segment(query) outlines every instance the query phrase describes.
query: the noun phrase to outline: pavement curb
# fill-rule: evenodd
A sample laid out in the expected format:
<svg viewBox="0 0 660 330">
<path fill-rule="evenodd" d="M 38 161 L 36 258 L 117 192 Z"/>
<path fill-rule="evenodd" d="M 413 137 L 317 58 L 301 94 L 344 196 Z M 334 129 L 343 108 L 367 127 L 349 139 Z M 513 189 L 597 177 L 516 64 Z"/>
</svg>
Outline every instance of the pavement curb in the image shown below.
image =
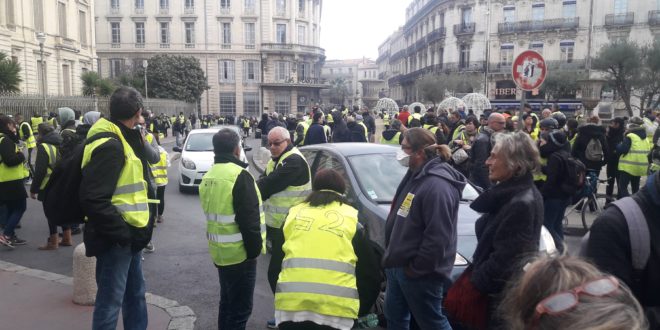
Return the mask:
<svg viewBox="0 0 660 330">
<path fill-rule="evenodd" d="M 156 295 L 147 292 L 145 296 L 147 303 L 164 310 L 170 317 L 170 321 L 167 330 L 193 330 L 196 319 L 196 315 L 190 307 L 181 305 L 176 301 L 172 300 Z M 0 270 L 19 274 L 72 286 L 74 278 L 62 275 L 37 269 L 33 269 L 0 260 Z"/>
</svg>

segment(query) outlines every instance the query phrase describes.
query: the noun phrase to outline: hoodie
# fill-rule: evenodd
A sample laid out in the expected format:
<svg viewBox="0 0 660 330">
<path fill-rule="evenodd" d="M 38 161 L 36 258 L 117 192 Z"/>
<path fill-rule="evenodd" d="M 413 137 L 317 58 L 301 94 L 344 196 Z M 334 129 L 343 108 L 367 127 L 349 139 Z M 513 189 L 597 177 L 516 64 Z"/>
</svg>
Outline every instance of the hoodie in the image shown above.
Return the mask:
<svg viewBox="0 0 660 330">
<path fill-rule="evenodd" d="M 636 134 L 639 138 L 643 140 L 647 138 L 646 130 L 642 127 L 635 127 L 637 128 L 632 128 L 628 130 L 624 133 L 624 137 L 622 142 L 616 146 L 616 152 L 622 156 L 628 153 L 631 147 L 632 143 L 631 139 L 626 135 L 631 134 Z"/>
<path fill-rule="evenodd" d="M 414 172 L 409 169 L 398 188 L 386 224 L 385 244 L 386 248 L 383 259 L 383 268 L 404 268 L 408 277 L 448 280 L 455 260 L 457 237 L 457 220 L 462 191 L 466 183 L 465 177 L 440 158 L 434 158 L 426 163 L 421 170 Z"/>
<path fill-rule="evenodd" d="M 48 167 L 50 167 L 49 162 L 49 157 L 46 151 L 46 146 L 43 144 L 47 144 L 55 146 L 57 151 L 57 158 L 59 161 L 60 157 L 59 148 L 62 141 L 62 137 L 54 131 L 52 131 L 39 138 L 40 142 L 37 148 L 37 152 L 35 164 L 33 181 L 30 188 L 30 193 L 38 193 L 38 200 L 43 201 L 43 192 L 40 187 L 46 175 Z M 53 170 L 54 166 L 50 169 Z"/>
<path fill-rule="evenodd" d="M 606 164 L 610 150 L 607 143 L 606 135 L 606 131 L 604 127 L 596 124 L 587 124 L 578 128 L 578 134 L 575 142 L 572 148 L 572 156 L 580 160 L 586 167 L 588 169 L 600 171 L 601 167 Z M 603 160 L 599 162 L 586 159 L 586 150 L 587 146 L 592 139 L 596 139 L 600 142 L 603 152 Z"/>
<path fill-rule="evenodd" d="M 367 142 L 365 134 L 364 128 L 356 122 L 348 122 L 347 125 L 348 131 L 349 129 L 351 139 L 350 142 Z"/>
</svg>

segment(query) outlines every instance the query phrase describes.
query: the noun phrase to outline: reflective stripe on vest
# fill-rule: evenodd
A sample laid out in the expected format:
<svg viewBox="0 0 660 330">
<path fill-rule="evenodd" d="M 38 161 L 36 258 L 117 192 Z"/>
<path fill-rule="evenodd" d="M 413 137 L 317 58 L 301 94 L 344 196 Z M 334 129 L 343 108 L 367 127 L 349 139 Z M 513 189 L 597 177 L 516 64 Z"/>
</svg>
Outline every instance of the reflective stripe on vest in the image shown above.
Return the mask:
<svg viewBox="0 0 660 330">
<path fill-rule="evenodd" d="M 311 173 L 306 160 L 297 148 L 294 147 L 289 151 L 283 154 L 279 159 L 276 165 L 272 159 L 268 162 L 265 173 L 267 176 L 274 171 L 277 166 L 280 166 L 285 159 L 294 154 L 299 155 L 305 162 L 309 174 L 310 180 L 300 186 L 289 186 L 284 190 L 272 195 L 269 199 L 264 202 L 264 211 L 266 215 L 266 224 L 271 227 L 276 228 L 280 228 L 290 208 L 302 202 L 311 191 Z"/>
<path fill-rule="evenodd" d="M 93 125 L 88 134 L 88 139 L 101 132 L 111 132 L 116 134 L 123 146 L 125 162 L 116 185 L 111 201 L 114 206 L 118 209 L 125 222 L 134 227 L 141 228 L 146 227 L 149 219 L 149 213 L 147 191 L 147 184 L 144 178 L 142 163 L 140 159 L 136 156 L 132 148 L 127 142 L 123 136 L 119 127 L 106 119 L 102 118 Z M 110 138 L 100 138 L 85 146 L 81 168 L 84 168 L 90 161 L 94 150 L 103 144 L 110 140 Z M 104 175 L 99 172 L 94 175 Z"/>
<path fill-rule="evenodd" d="M 651 149 L 651 146 L 646 139 L 642 139 L 636 134 L 630 133 L 626 135 L 631 141 L 630 149 L 627 154 L 621 156 L 619 160 L 618 170 L 623 171 L 633 176 L 643 176 L 647 175 L 649 164 L 647 156 Z"/>
<path fill-rule="evenodd" d="M 41 145 L 43 146 L 48 158 L 48 165 L 46 170 L 46 174 L 43 179 L 40 186 L 40 190 L 43 190 L 46 186 L 49 180 L 56 163 L 58 154 L 55 146 L 50 144 L 42 143 Z"/>
<path fill-rule="evenodd" d="M 29 123 L 23 121 L 20 125 L 19 130 L 19 135 L 20 139 L 26 142 L 26 146 L 28 149 L 32 149 L 36 147 L 36 140 L 34 136 L 33 131 Z M 30 134 L 26 137 L 23 132 L 23 128 L 24 126 L 28 128 L 29 133 Z"/>
<path fill-rule="evenodd" d="M 536 181 L 546 181 L 547 179 L 547 175 L 542 172 L 541 167 L 545 166 L 547 163 L 547 159 L 542 157 L 540 157 L 540 165 L 541 165 L 537 171 L 533 173 L 533 180 Z"/>
<path fill-rule="evenodd" d="M 398 132 L 389 140 L 383 137 L 383 138 L 381 141 L 382 144 L 393 145 L 399 145 L 400 138 L 401 132 Z"/>
<path fill-rule="evenodd" d="M 0 182 L 7 182 L 12 181 L 21 180 L 29 176 L 29 172 L 24 163 L 18 164 L 14 166 L 7 166 L 0 156 Z M 5 138 L 4 134 L 0 133 L 0 144 L 3 140 Z M 14 144 L 15 146 L 15 152 L 18 153 L 19 151 L 18 145 Z"/>
<path fill-rule="evenodd" d="M 275 293 L 275 310 L 291 312 L 308 311 L 324 315 L 354 319 L 358 317 L 359 299 L 355 269 L 358 260 L 351 242 L 357 230 L 357 210 L 348 205 L 334 202 L 325 206 L 313 207 L 306 203 L 292 207 L 283 227 L 285 242 L 282 249 L 285 254 Z"/>
<path fill-rule="evenodd" d="M 167 169 L 167 152 L 160 152 L 160 161 L 156 164 L 151 166 L 152 175 L 157 186 L 165 186 L 168 184 Z"/>
<path fill-rule="evenodd" d="M 362 126 L 364 131 L 365 136 L 365 140 L 368 142 L 369 142 L 368 137 L 368 130 L 366 126 L 363 122 L 358 122 L 358 125 Z"/>
<path fill-rule="evenodd" d="M 38 125 L 42 123 L 43 123 L 43 117 L 31 117 L 30 121 L 31 129 L 32 127 L 32 132 L 38 132 Z"/>
<path fill-rule="evenodd" d="M 200 201 L 207 220 L 207 237 L 210 255 L 214 263 L 219 266 L 225 266 L 237 264 L 246 260 L 247 256 L 241 232 L 238 225 L 235 221 L 235 211 L 233 207 L 234 197 L 232 192 L 236 181 L 239 175 L 244 172 L 250 174 L 246 170 L 234 163 L 217 163 L 204 176 L 199 187 Z M 265 253 L 265 217 L 262 210 L 261 197 L 259 190 L 254 182 L 259 203 L 260 223 L 262 242 L 262 252 Z"/>
</svg>

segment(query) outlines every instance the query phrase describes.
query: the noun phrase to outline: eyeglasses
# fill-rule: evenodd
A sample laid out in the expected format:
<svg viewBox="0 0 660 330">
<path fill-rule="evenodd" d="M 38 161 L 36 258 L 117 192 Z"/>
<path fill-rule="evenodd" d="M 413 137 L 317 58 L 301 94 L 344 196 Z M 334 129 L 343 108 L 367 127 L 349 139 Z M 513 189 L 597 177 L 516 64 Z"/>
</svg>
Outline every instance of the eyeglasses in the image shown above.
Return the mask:
<svg viewBox="0 0 660 330">
<path fill-rule="evenodd" d="M 533 324 L 533 328 L 537 328 L 542 314 L 555 315 L 563 313 L 575 307 L 579 302 L 579 294 L 585 294 L 596 297 L 601 297 L 610 295 L 618 290 L 619 286 L 619 282 L 615 277 L 609 276 L 593 280 L 571 290 L 556 293 L 544 299 L 538 303 L 535 309 L 535 314 Z"/>
<path fill-rule="evenodd" d="M 279 141 L 270 142 L 269 140 L 268 145 L 269 147 L 274 146 L 278 146 L 282 144 L 282 143 L 286 141 L 287 140 L 281 140 Z"/>
</svg>

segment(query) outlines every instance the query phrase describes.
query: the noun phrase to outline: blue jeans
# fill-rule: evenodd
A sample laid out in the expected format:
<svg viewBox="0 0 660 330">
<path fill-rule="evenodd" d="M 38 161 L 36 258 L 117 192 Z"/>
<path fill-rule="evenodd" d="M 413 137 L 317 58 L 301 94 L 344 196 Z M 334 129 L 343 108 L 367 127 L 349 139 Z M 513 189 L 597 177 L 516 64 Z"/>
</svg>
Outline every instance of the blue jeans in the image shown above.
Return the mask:
<svg viewBox="0 0 660 330">
<path fill-rule="evenodd" d="M 387 319 L 387 329 L 394 330 L 406 330 L 410 328 L 411 318 L 411 314 L 421 329 L 448 330 L 452 329 L 445 315 L 443 315 L 442 308 L 443 291 L 444 285 L 442 280 L 436 279 L 411 279 L 406 276 L 403 268 L 389 268 L 385 270 L 387 279 L 387 285 L 385 301 L 385 315 Z"/>
<path fill-rule="evenodd" d="M 4 225 L 4 235 L 11 237 L 15 235 L 15 227 L 20 221 L 23 215 L 26 210 L 26 198 L 22 198 L 17 200 L 3 201 L 6 209 L 6 222 Z"/>
<path fill-rule="evenodd" d="M 218 320 L 218 330 L 245 330 L 247 322 L 252 312 L 253 304 L 253 295 L 255 286 L 257 259 L 249 259 L 235 265 L 217 267 L 219 276 L 220 286 L 220 298 Z"/>
<path fill-rule="evenodd" d="M 562 246 L 564 238 L 563 229 L 563 221 L 566 208 L 570 205 L 570 197 L 565 199 L 544 199 L 544 221 L 543 223 L 546 228 L 552 235 L 555 241 L 555 244 L 560 251 L 564 251 Z M 585 208 L 589 206 L 581 206 Z"/>
<path fill-rule="evenodd" d="M 93 316 L 92 330 L 112 330 L 116 329 L 120 308 L 122 312 L 124 329 L 131 330 L 142 330 L 147 329 L 148 320 L 145 293 L 145 284 L 142 271 L 140 251 L 133 253 L 130 246 L 123 246 L 115 245 L 102 255 L 96 256 L 96 280 L 98 288 Z"/>
</svg>

